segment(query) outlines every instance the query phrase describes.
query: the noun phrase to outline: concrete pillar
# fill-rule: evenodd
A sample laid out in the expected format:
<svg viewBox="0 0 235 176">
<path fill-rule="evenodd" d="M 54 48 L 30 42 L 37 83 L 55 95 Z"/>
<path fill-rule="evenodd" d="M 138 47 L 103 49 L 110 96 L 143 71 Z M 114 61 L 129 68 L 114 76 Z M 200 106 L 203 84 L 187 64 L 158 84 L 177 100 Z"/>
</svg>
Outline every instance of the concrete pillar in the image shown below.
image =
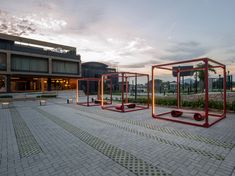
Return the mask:
<svg viewBox="0 0 235 176">
<path fill-rule="evenodd" d="M 6 72 L 7 70 L 6 81 L 6 90 L 7 92 L 11 92 L 11 75 L 10 77 L 11 69 L 11 53 L 9 52 L 6 53 L 7 58 L 6 62 L 7 64 L 7 68 Z"/>
<path fill-rule="evenodd" d="M 44 88 L 44 78 L 41 78 L 41 91 L 44 92 L 45 91 Z"/>
<path fill-rule="evenodd" d="M 52 74 L 52 58 L 48 58 L 48 73 L 51 74 Z"/>
<path fill-rule="evenodd" d="M 48 78 L 47 83 L 47 90 L 50 91 L 51 91 L 51 78 Z"/>
<path fill-rule="evenodd" d="M 11 53 L 9 52 L 6 53 L 7 57 L 7 74 L 10 74 L 11 70 Z"/>
<path fill-rule="evenodd" d="M 9 94 L 11 91 L 11 77 L 12 76 L 8 75 L 6 77 L 6 90 Z"/>
</svg>

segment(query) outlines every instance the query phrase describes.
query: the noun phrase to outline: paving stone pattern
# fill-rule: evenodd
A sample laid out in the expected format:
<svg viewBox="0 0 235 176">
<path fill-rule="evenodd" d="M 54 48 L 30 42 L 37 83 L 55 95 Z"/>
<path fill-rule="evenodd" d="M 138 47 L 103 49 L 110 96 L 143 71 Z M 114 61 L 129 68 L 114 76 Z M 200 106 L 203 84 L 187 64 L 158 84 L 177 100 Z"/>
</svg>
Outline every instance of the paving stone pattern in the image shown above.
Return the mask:
<svg viewBox="0 0 235 176">
<path fill-rule="evenodd" d="M 100 119 L 94 118 L 90 116 L 86 116 L 89 118 L 94 119 L 108 125 L 119 128 L 126 131 L 142 136 L 146 137 L 147 138 L 155 140 L 165 144 L 171 145 L 188 151 L 197 153 L 205 156 L 219 160 L 224 160 L 224 156 L 218 155 L 219 154 L 214 154 L 210 152 L 204 151 L 187 146 L 175 143 L 171 141 L 167 140 L 163 138 L 158 137 L 158 136 L 142 132 L 142 131 L 137 130 L 133 128 L 127 127 L 117 124 L 105 121 L 103 121 Z"/>
<path fill-rule="evenodd" d="M 21 117 L 18 111 L 17 110 L 12 108 L 13 109 L 10 109 L 12 119 L 12 123 L 14 128 L 16 138 L 18 146 L 20 157 L 28 157 L 32 155 L 38 154 L 43 151 L 32 134 L 30 130 L 23 119 Z"/>
<path fill-rule="evenodd" d="M 225 157 L 224 162 L 217 162 L 213 159 L 206 160 L 201 157 L 197 158 L 198 156 L 193 154 L 193 152 L 189 152 L 188 151 L 189 155 L 178 150 L 174 153 L 169 150 L 166 152 L 164 150 L 168 147 L 165 145 L 164 149 L 159 149 L 163 151 L 159 154 L 158 155 L 164 168 L 167 164 L 167 169 L 174 171 L 172 175 L 216 175 L 223 175 L 222 172 L 227 172 L 225 175 L 231 174 L 231 170 L 235 164 L 234 159 L 235 155 L 231 152 L 231 148 L 215 145 L 209 143 L 203 142 L 198 146 L 198 140 L 192 140 L 194 139 L 187 140 L 187 138 L 179 137 L 173 137 L 176 135 L 172 135 L 170 140 L 174 141 L 178 141 L 178 143 L 181 143 L 183 138 L 183 141 L 188 141 L 188 145 L 196 149 L 200 150 L 205 147 L 209 150 L 208 151 L 216 155 L 221 155 Z M 191 135 L 196 135 L 191 133 L 195 131 L 196 132 L 204 130 L 203 133 L 207 136 L 202 136 L 210 140 L 228 144 L 234 144 L 234 136 L 232 132 L 234 128 L 229 127 L 235 121 L 230 117 L 234 117 L 228 114 L 228 118 L 223 121 L 215 126 L 208 129 L 199 128 L 188 126 L 175 124 L 166 123 L 170 125 L 170 129 L 174 129 L 174 124 L 177 128 L 176 131 L 187 131 L 189 132 L 185 132 Z M 87 115 L 93 117 L 102 118 L 107 120 L 112 119 L 118 121 L 122 121 L 125 119 L 137 119 L 141 121 L 140 115 L 144 115 L 145 113 L 139 115 L 136 113 L 123 114 L 119 113 L 110 113 L 111 115 L 109 117 L 109 111 L 104 112 L 99 110 L 99 108 L 81 108 L 80 106 L 74 105 L 75 106 L 70 105 L 69 107 L 75 109 L 78 114 L 84 113 L 76 117 L 81 117 Z M 125 134 L 127 140 L 132 151 L 138 150 L 142 152 L 145 156 L 148 155 L 150 159 L 154 158 L 155 154 L 147 155 L 155 150 L 150 147 L 151 146 L 143 145 L 144 146 L 153 151 L 145 152 L 148 150 L 135 149 L 135 147 L 141 145 L 147 141 L 145 140 L 140 143 L 137 141 L 143 139 L 139 139 L 133 140 L 133 136 L 129 137 Z M 117 131 L 110 133 L 115 130 L 112 128 L 107 129 L 106 135 L 101 136 L 108 139 L 107 135 L 114 137 L 116 140 L 109 140 L 121 147 L 128 147 L 124 145 L 121 140 L 117 139 L 120 135 L 114 135 Z M 157 123 L 151 125 L 159 125 L 165 124 L 165 122 L 153 121 Z M 160 157 L 161 153 L 166 153 L 163 159 Z M 221 133 L 219 138 L 215 135 L 210 134 L 218 134 L 219 131 Z M 224 129 L 220 128 L 227 124 L 228 128 Z M 61 117 L 65 115 L 61 111 L 57 113 L 62 115 Z M 94 131 L 94 127 L 93 129 L 94 133 L 100 134 L 100 131 Z M 223 130 L 229 131 L 226 136 Z M 160 146 L 156 146 L 155 149 L 157 151 Z M 143 118 L 142 122 L 147 122 Z M 140 125 L 138 129 L 143 129 Z M 174 158 L 174 157 L 178 155 L 178 159 Z M 90 125 L 98 124 L 93 124 L 89 121 Z M 169 158 L 173 158 L 174 162 Z M 131 145 L 131 142 L 136 143 Z M 179 130 L 178 126 L 182 129 Z M 160 133 L 157 133 L 160 137 Z M 179 156 L 183 154 L 185 156 Z M 189 160 L 185 160 L 187 157 Z M 193 161 L 188 161 L 192 159 L 192 157 Z M 211 138 L 207 137 L 210 135 Z M 70 110 L 71 114 L 73 112 Z M 203 143 L 208 144 L 204 145 Z M 137 125 L 131 126 L 133 127 Z M 151 130 L 147 130 L 150 132 Z"/>
<path fill-rule="evenodd" d="M 235 172 L 235 130 L 234 126 L 235 122 L 234 114 L 227 114 L 227 118 L 207 129 L 153 119 L 150 114 L 150 110 L 146 110 L 128 113 L 121 113 L 102 110 L 100 107 L 90 107 L 79 106 L 75 104 L 66 104 L 65 93 L 62 98 L 52 99 L 47 99 L 47 106 L 39 106 L 39 101 L 19 101 L 13 102 L 13 108 L 0 109 L 0 176 L 6 176 L 11 175 L 40 176 L 54 175 L 103 176 L 165 175 L 182 176 L 234 176 Z"/>
<path fill-rule="evenodd" d="M 233 143 L 217 140 L 199 135 L 195 135 L 185 131 L 181 130 L 173 129 L 165 127 L 162 127 L 156 126 L 150 123 L 142 121 L 129 119 L 121 119 L 111 116 L 102 116 L 110 119 L 110 118 L 114 120 L 125 122 L 130 124 L 143 127 L 149 129 L 154 130 L 165 133 L 181 137 L 188 139 L 195 140 L 195 141 L 204 142 L 204 143 L 213 145 L 221 147 L 230 149 L 230 150 L 235 147 L 235 144 Z M 56 104 L 61 105 L 63 104 L 58 104 L 58 103 Z M 76 108 L 76 109 L 78 108 L 74 107 L 72 108 Z M 222 157 L 221 159 L 223 159 Z"/>
<path fill-rule="evenodd" d="M 231 149 L 235 147 L 235 144 L 229 143 L 222 141 L 220 141 L 208 138 L 203 136 L 190 134 L 190 133 L 180 130 L 176 130 L 168 128 L 162 127 L 158 127 L 145 122 L 143 122 L 132 120 L 126 119 L 122 121 L 139 126 L 143 126 L 143 127 L 159 131 L 170 134 L 177 136 L 183 137 L 185 138 L 194 140 L 218 146 Z"/>
<path fill-rule="evenodd" d="M 164 171 L 160 169 L 149 164 L 142 160 L 137 158 L 131 154 L 119 148 L 109 144 L 102 140 L 88 133 L 87 132 L 76 127 L 47 112 L 37 108 L 36 110 L 63 128 L 70 133 L 77 137 L 84 142 L 103 154 L 107 156 L 113 160 L 137 175 L 149 175 L 154 176 L 169 175 L 171 174 L 168 174 Z"/>
<path fill-rule="evenodd" d="M 195 140 L 201 142 L 202 142 L 213 145 L 220 146 L 226 148 L 231 149 L 235 147 L 235 145 L 234 143 L 226 142 L 218 140 L 212 139 L 214 138 L 210 138 L 203 136 L 199 135 L 195 135 L 182 130 L 173 129 L 165 127 L 162 127 L 156 126 L 150 123 L 143 121 L 136 120 L 130 119 L 120 119 L 112 116 L 108 116 L 107 118 L 111 118 L 115 120 L 121 121 L 134 125 L 143 127 L 154 130 L 169 134 L 182 137 L 185 138 Z M 59 104 L 57 105 L 63 105 L 61 104 L 57 103 Z M 104 115 L 103 117 L 105 117 Z"/>
</svg>

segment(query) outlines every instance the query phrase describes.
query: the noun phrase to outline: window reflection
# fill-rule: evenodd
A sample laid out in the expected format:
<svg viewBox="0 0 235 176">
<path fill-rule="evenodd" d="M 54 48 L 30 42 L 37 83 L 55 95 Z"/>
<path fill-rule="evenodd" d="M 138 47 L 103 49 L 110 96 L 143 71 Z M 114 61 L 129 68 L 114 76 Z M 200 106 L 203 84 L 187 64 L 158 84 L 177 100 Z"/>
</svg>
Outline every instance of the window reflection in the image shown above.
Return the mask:
<svg viewBox="0 0 235 176">
<path fill-rule="evenodd" d="M 5 71 L 6 69 L 6 54 L 4 53 L 0 53 L 0 70 L 1 70 Z"/>
<path fill-rule="evenodd" d="M 0 92 L 6 92 L 6 76 L 1 76 L 0 74 Z"/>
</svg>

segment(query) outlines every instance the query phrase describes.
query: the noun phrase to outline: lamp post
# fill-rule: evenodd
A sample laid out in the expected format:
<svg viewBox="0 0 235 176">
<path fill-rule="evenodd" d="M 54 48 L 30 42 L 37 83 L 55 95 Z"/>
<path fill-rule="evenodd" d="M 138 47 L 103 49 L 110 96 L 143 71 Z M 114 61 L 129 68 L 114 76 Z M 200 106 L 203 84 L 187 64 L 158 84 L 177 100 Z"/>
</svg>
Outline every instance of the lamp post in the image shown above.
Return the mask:
<svg viewBox="0 0 235 176">
<path fill-rule="evenodd" d="M 218 85 L 220 91 L 221 87 L 221 75 L 219 73 L 219 87 Z"/>
</svg>

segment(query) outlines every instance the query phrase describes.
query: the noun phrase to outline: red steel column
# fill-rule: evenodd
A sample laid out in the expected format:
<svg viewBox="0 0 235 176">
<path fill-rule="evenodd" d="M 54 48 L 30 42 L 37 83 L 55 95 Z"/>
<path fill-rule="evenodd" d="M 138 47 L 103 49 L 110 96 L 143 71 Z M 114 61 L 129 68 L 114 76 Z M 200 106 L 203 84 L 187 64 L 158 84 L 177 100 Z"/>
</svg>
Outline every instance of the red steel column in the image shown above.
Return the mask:
<svg viewBox="0 0 235 176">
<path fill-rule="evenodd" d="M 177 71 L 177 107 L 179 110 L 180 106 L 180 73 L 178 69 Z"/>
<path fill-rule="evenodd" d="M 79 88 L 79 82 L 78 84 L 79 80 L 76 80 L 76 103 L 78 103 L 78 100 L 79 96 L 78 98 L 79 94 L 78 95 Z"/>
<path fill-rule="evenodd" d="M 224 103 L 223 101 L 224 110 L 223 115 L 226 116 L 226 75 L 227 77 L 226 72 L 226 66 L 223 67 L 224 77 L 223 82 L 224 96 Z"/>
<path fill-rule="evenodd" d="M 205 123 L 206 128 L 207 127 L 209 126 L 208 119 L 208 105 L 209 97 L 208 90 L 209 92 L 208 85 L 208 59 L 204 59 L 205 66 L 204 70 L 205 68 L 205 74 L 204 72 L 205 81 L 204 79 L 205 83 L 205 121 L 206 119 Z"/>
<path fill-rule="evenodd" d="M 97 96 L 97 100 L 101 100 L 101 80 L 98 80 L 98 87 Z"/>
<path fill-rule="evenodd" d="M 154 68 L 156 67 L 152 66 L 152 118 L 154 116 L 155 112 L 155 90 L 154 77 Z"/>
<path fill-rule="evenodd" d="M 110 79 L 110 101 L 112 105 L 112 79 Z"/>
<path fill-rule="evenodd" d="M 121 78 L 122 76 L 122 112 L 124 112 L 124 74 L 123 72 Z"/>
<path fill-rule="evenodd" d="M 126 87 L 126 92 L 125 103 L 128 103 L 128 85 L 127 76 L 125 77 L 125 81 L 126 85 L 125 83 Z"/>
<path fill-rule="evenodd" d="M 149 96 L 149 75 L 147 75 L 147 108 L 149 108 L 150 97 Z"/>
<path fill-rule="evenodd" d="M 103 98 L 103 94 L 104 90 L 103 91 L 104 87 L 103 85 L 104 83 L 104 77 L 105 76 L 101 75 L 101 107 L 102 109 L 104 104 L 103 100 L 104 102 Z"/>
<path fill-rule="evenodd" d="M 87 106 L 89 106 L 89 81 L 87 79 Z"/>
</svg>

